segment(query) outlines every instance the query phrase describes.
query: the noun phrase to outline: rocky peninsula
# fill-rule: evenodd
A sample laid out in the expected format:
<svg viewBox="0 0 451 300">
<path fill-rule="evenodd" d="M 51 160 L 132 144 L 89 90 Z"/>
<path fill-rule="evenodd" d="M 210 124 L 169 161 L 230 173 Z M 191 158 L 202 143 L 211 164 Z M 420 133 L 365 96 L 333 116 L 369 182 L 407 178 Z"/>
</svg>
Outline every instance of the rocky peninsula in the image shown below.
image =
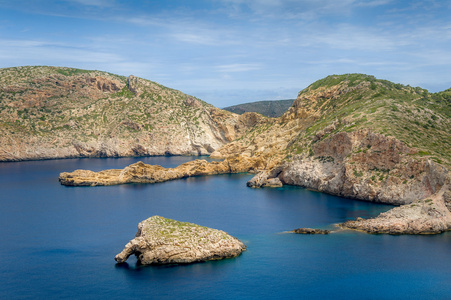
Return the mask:
<svg viewBox="0 0 451 300">
<path fill-rule="evenodd" d="M 196 176 L 237 173 L 253 171 L 263 167 L 260 160 L 253 158 L 247 158 L 240 156 L 232 157 L 220 162 L 208 162 L 205 160 L 196 160 L 187 162 L 180 165 L 175 168 L 167 168 L 157 165 L 149 165 L 142 162 L 138 162 L 130 165 L 123 169 L 114 169 L 97 172 L 86 170 L 76 170 L 72 172 L 64 172 L 59 175 L 59 180 L 62 185 L 73 186 L 99 186 L 114 185 L 132 183 L 155 183 Z"/>
<path fill-rule="evenodd" d="M 137 232 L 134 239 L 127 243 L 123 251 L 116 255 L 115 259 L 118 263 L 122 263 L 126 261 L 130 255 L 135 254 L 141 264 L 147 265 L 156 264 L 182 264 L 235 257 L 239 255 L 246 250 L 246 246 L 242 242 L 223 231 L 209 228 L 186 222 L 181 222 L 157 216 L 154 216 L 139 223 Z"/>
<path fill-rule="evenodd" d="M 449 216 L 449 179 L 451 160 L 451 89 L 438 93 L 430 93 L 425 89 L 398 84 L 363 74 L 332 75 L 317 81 L 301 91 L 287 112 L 277 118 L 268 118 L 256 113 L 236 114 L 216 108 L 196 98 L 147 80 L 133 76 L 125 77 L 104 72 L 52 67 L 20 67 L 0 69 L 0 161 L 73 157 L 108 157 L 162 155 L 206 155 L 223 160 L 218 162 L 192 161 L 171 169 L 137 163 L 120 170 L 108 170 L 97 172 L 82 170 L 61 173 L 59 179 L 62 184 L 91 186 L 133 183 L 154 183 L 188 177 L 229 173 L 250 172 L 257 174 L 246 185 L 253 188 L 295 185 L 352 199 L 402 205 L 372 220 L 347 222 L 344 227 L 374 232 L 419 233 L 441 232 L 450 229 Z"/>
</svg>

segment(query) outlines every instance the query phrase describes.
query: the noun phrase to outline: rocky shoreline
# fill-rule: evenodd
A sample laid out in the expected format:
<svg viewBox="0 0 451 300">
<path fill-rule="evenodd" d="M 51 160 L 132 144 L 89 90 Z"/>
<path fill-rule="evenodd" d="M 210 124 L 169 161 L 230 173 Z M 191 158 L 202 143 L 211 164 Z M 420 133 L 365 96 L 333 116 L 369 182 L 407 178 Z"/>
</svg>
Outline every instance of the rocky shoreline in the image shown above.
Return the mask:
<svg viewBox="0 0 451 300">
<path fill-rule="evenodd" d="M 349 221 L 338 225 L 343 228 L 365 231 L 371 233 L 406 234 L 423 234 L 440 233 L 451 229 L 451 213 L 449 209 L 451 205 L 451 194 L 450 189 L 451 175 L 445 172 L 442 184 L 436 186 L 436 192 L 429 191 L 425 198 L 413 200 L 409 198 L 397 198 L 397 201 L 404 201 L 403 205 L 394 208 L 371 219 L 365 219 L 359 218 L 354 221 Z M 139 162 L 122 169 L 115 169 L 96 172 L 85 170 L 79 170 L 69 173 L 61 173 L 59 177 L 61 184 L 71 186 L 88 186 L 111 185 L 134 183 L 155 183 L 194 176 L 235 173 L 254 171 L 261 167 L 261 161 L 238 156 L 219 162 L 208 162 L 204 160 L 198 160 L 187 162 L 175 168 L 164 168 L 160 166 L 150 165 Z M 264 178 L 278 173 L 277 181 L 273 180 L 274 184 L 262 184 L 258 186 L 274 186 L 278 187 L 288 183 L 283 168 L 277 168 L 272 171 L 264 171 L 255 176 L 247 185 L 253 187 L 258 183 L 265 182 Z M 334 194 L 327 190 L 321 191 Z M 422 181 L 430 182 L 430 179 Z"/>
<path fill-rule="evenodd" d="M 64 172 L 59 175 L 59 180 L 62 185 L 71 186 L 103 186 L 134 183 L 156 183 L 195 176 L 215 175 L 220 174 L 241 173 L 256 170 L 261 167 L 261 161 L 257 159 L 246 158 L 241 156 L 235 156 L 219 162 L 208 162 L 205 160 L 196 160 L 187 162 L 180 165 L 175 168 L 165 168 L 158 165 L 149 165 L 142 162 L 138 162 L 130 165 L 122 169 L 113 169 L 96 172 L 85 170 L 76 170 L 72 172 Z"/>
<path fill-rule="evenodd" d="M 234 114 L 217 108 L 194 97 L 151 81 L 133 76 L 125 77 L 104 72 L 54 67 L 19 67 L 0 69 L 1 110 L 0 161 L 12 161 L 42 159 L 84 157 L 111 157 L 165 155 L 207 155 L 224 160 L 219 162 L 191 161 L 174 168 L 147 165 L 140 162 L 124 168 L 97 172 L 82 170 L 60 173 L 60 184 L 72 186 L 90 186 L 138 183 L 154 183 L 194 176 L 249 172 L 257 174 L 246 184 L 252 188 L 294 185 L 347 198 L 391 204 L 400 206 L 373 219 L 347 222 L 341 226 L 370 232 L 417 233 L 441 232 L 451 228 L 449 217 L 451 202 L 449 195 L 450 138 L 450 121 L 449 91 L 433 94 L 424 89 L 396 84 L 364 74 L 331 75 L 314 83 L 303 89 L 286 113 L 278 118 L 268 118 L 256 113 Z"/>
</svg>

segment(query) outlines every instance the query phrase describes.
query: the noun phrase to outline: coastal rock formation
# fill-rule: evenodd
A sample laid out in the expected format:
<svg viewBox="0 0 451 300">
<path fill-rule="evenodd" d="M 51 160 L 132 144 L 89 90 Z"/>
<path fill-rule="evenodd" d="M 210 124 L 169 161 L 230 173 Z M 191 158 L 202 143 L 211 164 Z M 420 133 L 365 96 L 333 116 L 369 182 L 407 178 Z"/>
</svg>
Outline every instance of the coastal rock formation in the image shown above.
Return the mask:
<svg viewBox="0 0 451 300">
<path fill-rule="evenodd" d="M 412 159 L 411 155 L 417 151 L 410 148 L 398 140 L 375 133 L 369 130 L 360 130 L 352 133 L 341 132 L 331 136 L 315 144 L 312 148 L 312 156 L 298 157 L 270 171 L 264 171 L 253 178 L 247 185 L 254 187 L 265 186 L 268 181 L 278 178 L 283 184 L 296 185 L 335 195 L 370 201 L 394 204 L 404 204 L 433 195 L 443 187 L 448 172 L 446 168 L 431 160 L 425 159 Z"/>
<path fill-rule="evenodd" d="M 267 119 L 257 113 L 248 113 L 240 116 L 214 107 L 196 98 L 147 80 L 133 76 L 125 77 L 104 72 L 52 67 L 18 67 L 15 68 L 0 69 L 0 161 L 12 161 L 83 157 L 109 157 L 167 155 L 207 155 L 224 145 L 246 133 L 251 127 Z"/>
<path fill-rule="evenodd" d="M 187 162 L 180 165 L 175 168 L 165 168 L 158 165 L 149 165 L 142 162 L 138 162 L 128 166 L 123 169 L 114 169 L 97 172 L 86 170 L 76 170 L 72 172 L 64 172 L 60 174 L 59 179 L 62 185 L 73 186 L 100 186 L 133 183 L 155 183 L 194 176 L 247 172 L 257 170 L 262 167 L 262 163 L 259 159 L 237 156 L 232 157 L 220 162 L 208 162 L 205 160 L 196 160 Z"/>
<path fill-rule="evenodd" d="M 235 257 L 239 255 L 246 250 L 246 246 L 242 242 L 223 231 L 209 228 L 186 222 L 181 222 L 157 216 L 154 216 L 139 223 L 138 227 L 138 231 L 135 236 L 125 247 L 123 251 L 116 255 L 115 259 L 118 263 L 122 263 L 126 261 L 130 255 L 135 254 L 141 264 L 147 265 L 156 264 L 182 264 Z"/>
<path fill-rule="evenodd" d="M 339 133 L 331 136 L 315 144 L 312 148 L 312 156 L 299 157 L 272 170 L 260 172 L 246 184 L 251 187 L 264 187 L 271 186 L 271 182 L 277 181 L 287 185 L 296 185 L 335 195 L 357 199 L 398 205 L 402 205 L 380 215 L 376 218 L 367 220 L 359 218 L 355 221 L 349 221 L 341 225 L 345 228 L 362 230 L 371 233 L 410 234 L 429 233 L 439 233 L 451 229 L 451 214 L 449 210 L 451 195 L 449 188 L 450 174 L 447 168 L 429 159 L 424 158 L 416 159 L 411 158 L 416 151 L 408 147 L 397 139 L 381 135 L 368 130 L 361 130 L 351 133 Z"/>
<path fill-rule="evenodd" d="M 419 200 L 394 208 L 371 219 L 358 218 L 354 221 L 348 221 L 339 225 L 344 228 L 360 230 L 370 233 L 407 234 L 434 234 L 443 232 L 451 229 L 451 213 L 448 207 L 451 193 L 450 186 L 451 180 L 451 176 L 448 174 L 445 185 L 436 193 L 427 198 Z"/>
<path fill-rule="evenodd" d="M 300 234 L 328 234 L 332 231 L 328 230 L 317 229 L 309 228 L 299 228 L 294 230 L 293 229 L 293 233 Z"/>
<path fill-rule="evenodd" d="M 200 149 L 208 149 L 211 157 L 225 160 L 218 163 L 192 162 L 173 169 L 166 169 L 154 167 L 131 166 L 126 170 L 109 170 L 96 173 L 80 170 L 60 175 L 60 183 L 70 185 L 103 185 L 136 182 L 157 182 L 190 176 L 242 172 L 255 172 L 256 176 L 246 184 L 250 187 L 279 187 L 283 185 L 295 185 L 348 198 L 399 205 L 406 205 L 438 197 L 436 207 L 438 220 L 447 215 L 451 203 L 446 182 L 451 162 L 451 135 L 447 128 L 451 128 L 450 91 L 432 94 L 426 90 L 398 84 L 361 74 L 331 75 L 314 83 L 299 93 L 297 98 L 287 112 L 279 118 L 265 118 L 257 114 L 246 113 L 239 117 L 224 111 L 210 107 L 205 119 L 209 125 L 211 135 L 224 144 L 217 147 L 203 141 L 192 143 Z M 417 218 L 416 209 L 401 208 L 380 217 L 387 224 L 402 211 L 426 225 L 410 232 L 427 231 L 428 218 Z M 201 104 L 200 100 L 185 98 L 183 104 L 196 109 Z M 134 130 L 139 130 L 141 125 L 131 119 L 123 124 Z M 147 156 L 146 147 L 140 144 L 131 148 L 136 152 Z M 140 96 L 140 89 L 133 78 L 133 91 Z M 89 154 L 96 147 L 86 147 Z M 450 228 L 444 220 L 442 228 Z M 112 151 L 111 147 L 105 147 L 105 152 Z M 434 215 L 428 209 L 427 215 Z"/>
</svg>

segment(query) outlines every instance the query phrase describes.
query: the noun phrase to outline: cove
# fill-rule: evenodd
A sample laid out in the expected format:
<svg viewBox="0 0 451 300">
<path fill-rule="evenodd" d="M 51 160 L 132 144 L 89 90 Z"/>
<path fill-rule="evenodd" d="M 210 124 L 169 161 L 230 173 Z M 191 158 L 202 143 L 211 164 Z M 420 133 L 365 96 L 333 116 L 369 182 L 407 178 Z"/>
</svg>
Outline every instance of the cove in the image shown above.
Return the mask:
<svg viewBox="0 0 451 300">
<path fill-rule="evenodd" d="M 62 298 L 91 299 L 107 298 L 116 299 L 135 297 L 178 299 L 256 299 L 267 298 L 290 299 L 294 298 L 313 299 L 451 299 L 451 260 L 451 233 L 427 236 L 405 236 L 373 235 L 350 231 L 342 231 L 326 235 L 296 235 L 283 232 L 300 227 L 333 229 L 332 225 L 357 217 L 371 217 L 391 208 L 391 206 L 352 200 L 319 193 L 296 187 L 287 187 L 272 189 L 252 189 L 245 187 L 252 174 L 232 174 L 189 178 L 156 184 L 137 184 L 103 187 L 65 187 L 58 183 L 59 172 L 81 169 L 99 170 L 124 167 L 140 160 L 146 163 L 172 167 L 196 157 L 166 157 L 50 160 L 13 163 L 0 163 L 0 269 L 0 299 L 58 299 Z M 117 265 L 113 258 L 134 235 L 139 222 L 153 215 L 157 215 L 223 230 L 243 241 L 249 249 L 237 258 L 182 266 L 181 265 L 140 267 L 132 257 L 127 264 Z"/>
</svg>

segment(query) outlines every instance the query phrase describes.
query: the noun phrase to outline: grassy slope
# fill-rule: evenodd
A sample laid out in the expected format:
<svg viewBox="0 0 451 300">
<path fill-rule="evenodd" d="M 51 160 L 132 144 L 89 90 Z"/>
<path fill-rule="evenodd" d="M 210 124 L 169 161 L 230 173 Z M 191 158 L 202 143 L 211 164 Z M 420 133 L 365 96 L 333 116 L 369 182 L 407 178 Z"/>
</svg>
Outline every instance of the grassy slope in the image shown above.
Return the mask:
<svg viewBox="0 0 451 300">
<path fill-rule="evenodd" d="M 0 69 L 0 128 L 3 135 L 7 134 L 13 138 L 22 138 L 28 135 L 42 138 L 49 137 L 59 137 L 68 141 L 73 138 L 83 142 L 103 137 L 117 137 L 134 135 L 138 131 L 142 134 L 162 131 L 166 134 L 179 129 L 187 124 L 195 126 L 204 110 L 186 104 L 187 97 L 194 98 L 176 90 L 170 89 L 151 81 L 139 79 L 137 83 L 138 87 L 144 91 L 138 97 L 128 89 L 126 77 L 116 75 L 104 72 L 54 67 L 40 67 L 23 67 Z M 101 92 L 87 83 L 85 77 L 94 78 L 98 76 L 120 82 L 123 86 L 122 90 L 111 92 Z M 200 105 L 207 108 L 212 106 L 196 98 Z"/>
<path fill-rule="evenodd" d="M 318 113 L 321 117 L 304 131 L 299 134 L 288 151 L 289 155 L 298 154 L 309 150 L 312 143 L 312 138 L 317 132 L 334 123 L 337 125 L 334 131 L 325 135 L 322 140 L 330 134 L 342 131 L 353 131 L 363 128 L 370 128 L 375 132 L 394 137 L 419 150 L 417 155 L 430 157 L 437 162 L 450 165 L 451 151 L 451 101 L 451 90 L 433 94 L 419 87 L 412 87 L 377 79 L 372 76 L 360 74 L 331 75 L 314 83 L 299 93 L 298 101 L 300 106 Z M 316 92 L 339 86 L 346 92 L 334 98 L 321 98 L 314 101 L 309 101 L 309 97 Z"/>
</svg>

